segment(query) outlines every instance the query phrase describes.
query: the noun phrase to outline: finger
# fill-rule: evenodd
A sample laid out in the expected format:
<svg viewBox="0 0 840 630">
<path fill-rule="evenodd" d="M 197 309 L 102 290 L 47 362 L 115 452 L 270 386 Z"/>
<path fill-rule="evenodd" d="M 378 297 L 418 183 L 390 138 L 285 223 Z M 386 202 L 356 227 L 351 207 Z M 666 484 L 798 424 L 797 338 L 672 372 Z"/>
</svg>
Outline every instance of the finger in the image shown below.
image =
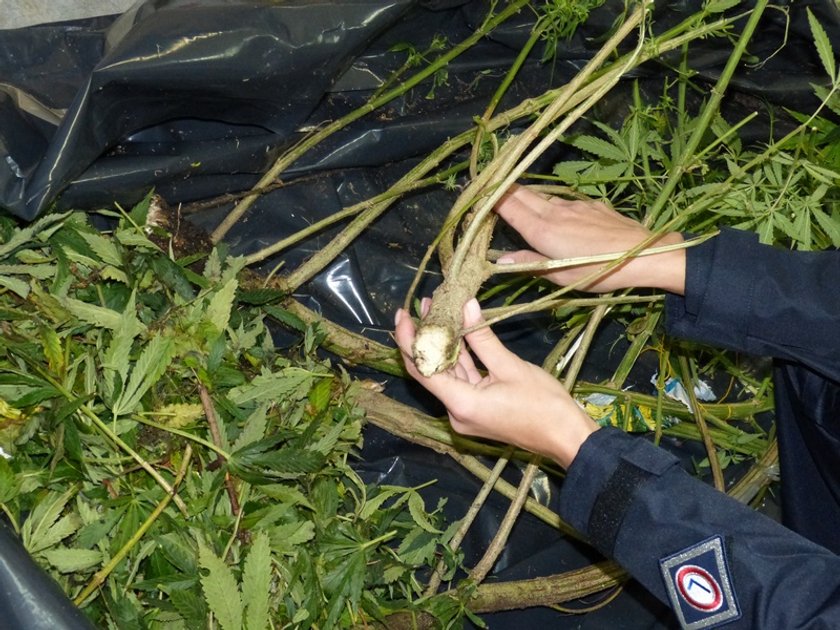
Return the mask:
<svg viewBox="0 0 840 630">
<path fill-rule="evenodd" d="M 460 397 L 471 395 L 474 387 L 469 382 L 469 375 L 465 373 L 466 378 L 463 380 L 454 374 L 444 372 L 428 377 L 423 376 L 419 371 L 413 361 L 412 345 L 415 337 L 415 328 L 414 323 L 408 313 L 402 309 L 398 309 L 395 318 L 395 339 L 403 357 L 406 369 L 411 376 L 446 405 L 450 401 L 456 400 Z M 468 357 L 468 353 L 464 347 L 462 354 L 467 355 L 470 365 L 473 361 Z M 473 364 L 472 368 L 477 373 Z M 465 371 L 466 366 L 462 365 Z"/>
<path fill-rule="evenodd" d="M 526 263 L 541 262 L 548 260 L 548 258 L 538 253 L 531 250 L 518 250 L 520 251 L 506 252 L 495 261 L 498 265 Z"/>
<path fill-rule="evenodd" d="M 548 251 L 556 237 L 554 226 L 556 219 L 557 206 L 526 189 L 522 188 L 504 197 L 495 207 L 495 211 L 535 249 L 539 251 Z"/>
<path fill-rule="evenodd" d="M 420 310 L 421 318 L 425 318 L 428 314 L 431 308 L 432 300 L 427 297 L 422 297 L 420 305 Z"/>
<path fill-rule="evenodd" d="M 489 371 L 498 375 L 504 374 L 516 369 L 520 360 L 506 348 L 492 331 L 488 325 L 465 335 L 465 339 L 468 345 Z M 473 299 L 464 304 L 464 327 L 469 328 L 480 324 L 484 321 L 481 315 L 481 310 L 477 300 Z"/>
<path fill-rule="evenodd" d="M 460 351 L 456 365 L 463 373 L 465 379 L 472 384 L 476 384 L 481 381 L 482 376 L 476 367 L 471 355 L 470 354 L 465 345 L 464 345 Z"/>
</svg>

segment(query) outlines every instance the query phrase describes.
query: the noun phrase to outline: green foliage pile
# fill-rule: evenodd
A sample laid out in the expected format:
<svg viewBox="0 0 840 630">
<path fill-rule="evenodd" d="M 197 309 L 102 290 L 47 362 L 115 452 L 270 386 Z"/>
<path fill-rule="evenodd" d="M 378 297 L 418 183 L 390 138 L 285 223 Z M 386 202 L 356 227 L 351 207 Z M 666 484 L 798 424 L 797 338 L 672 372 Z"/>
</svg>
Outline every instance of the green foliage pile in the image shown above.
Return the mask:
<svg viewBox="0 0 840 630">
<path fill-rule="evenodd" d="M 113 230 L 100 233 L 80 214 L 50 215 L 23 229 L 4 219 L 0 225 L 0 444 L 10 459 L 0 457 L 0 505 L 32 556 L 52 573 L 99 627 L 257 629 L 281 626 L 335 628 L 367 623 L 397 611 L 418 612 L 419 573 L 444 557 L 451 571 L 458 563 L 441 528 L 440 504 L 430 514 L 416 489 L 368 485 L 349 467 L 361 443 L 362 414 L 353 402 L 353 388 L 348 377 L 313 355 L 323 333 L 309 325 L 298 344 L 279 353 L 259 307 L 272 292 L 241 287 L 242 261 L 217 248 L 200 260 L 203 271 L 192 271 L 198 255 L 177 261 L 151 241 L 144 225 L 149 199 L 129 213 L 110 213 Z M 443 621 L 455 621 L 463 612 L 455 601 L 441 595 L 423 603 Z"/>
</svg>

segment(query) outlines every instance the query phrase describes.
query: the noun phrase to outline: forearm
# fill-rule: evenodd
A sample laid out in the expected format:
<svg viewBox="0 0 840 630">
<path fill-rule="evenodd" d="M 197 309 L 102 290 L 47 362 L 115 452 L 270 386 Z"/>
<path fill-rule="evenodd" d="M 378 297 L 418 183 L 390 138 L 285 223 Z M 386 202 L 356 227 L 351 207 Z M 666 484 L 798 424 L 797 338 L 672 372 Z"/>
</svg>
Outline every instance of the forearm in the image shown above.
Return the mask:
<svg viewBox="0 0 840 630">
<path fill-rule="evenodd" d="M 760 244 L 755 235 L 725 228 L 717 237 L 686 251 L 685 298 L 670 294 L 666 302 L 666 324 L 668 332 L 674 335 L 751 354 L 789 359 L 810 367 L 831 379 L 840 380 L 840 355 L 837 351 L 838 313 L 840 309 L 840 252 L 794 252 Z"/>
</svg>

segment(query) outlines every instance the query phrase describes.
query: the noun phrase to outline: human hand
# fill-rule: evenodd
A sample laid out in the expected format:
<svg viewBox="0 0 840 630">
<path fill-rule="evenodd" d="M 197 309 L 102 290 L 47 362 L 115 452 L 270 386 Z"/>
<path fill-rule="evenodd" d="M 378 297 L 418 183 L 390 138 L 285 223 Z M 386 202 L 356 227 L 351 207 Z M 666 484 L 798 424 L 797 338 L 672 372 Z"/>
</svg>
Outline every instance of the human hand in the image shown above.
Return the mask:
<svg viewBox="0 0 840 630">
<path fill-rule="evenodd" d="M 528 263 L 552 259 L 575 258 L 630 250 L 650 236 L 651 232 L 638 222 L 617 212 L 600 202 L 571 201 L 556 197 L 545 197 L 521 186 L 513 186 L 496 206 L 495 211 L 535 249 L 506 253 L 498 262 Z M 681 249 L 659 254 L 630 259 L 584 288 L 589 291 L 602 292 L 631 287 L 652 287 L 683 295 L 685 286 L 685 251 Z M 559 285 L 569 285 L 583 278 L 604 265 L 590 264 L 546 272 L 545 277 Z M 660 237 L 651 247 L 680 243 L 684 240 L 679 233 L 673 232 Z"/>
<path fill-rule="evenodd" d="M 598 428 L 592 419 L 582 410 L 558 381 L 536 365 L 524 361 L 508 350 L 487 326 L 465 334 L 466 345 L 461 349 L 457 363 L 452 369 L 427 377 L 420 375 L 410 355 L 415 333 L 414 323 L 408 313 L 401 309 L 396 313 L 396 338 L 408 372 L 446 406 L 453 429 L 462 434 L 487 438 L 514 445 L 551 458 L 567 469 L 586 438 Z M 474 298 L 464 306 L 464 327 L 469 328 L 482 323 L 479 304 Z M 485 376 L 479 372 L 466 346 L 472 350 L 488 370 Z"/>
</svg>

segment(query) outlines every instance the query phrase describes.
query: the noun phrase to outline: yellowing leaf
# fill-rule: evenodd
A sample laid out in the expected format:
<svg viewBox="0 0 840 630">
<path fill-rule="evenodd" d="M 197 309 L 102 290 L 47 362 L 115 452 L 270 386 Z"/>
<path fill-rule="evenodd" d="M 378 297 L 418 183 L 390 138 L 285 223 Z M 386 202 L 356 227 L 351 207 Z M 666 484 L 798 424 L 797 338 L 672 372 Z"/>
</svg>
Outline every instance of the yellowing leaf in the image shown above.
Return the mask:
<svg viewBox="0 0 840 630">
<path fill-rule="evenodd" d="M 168 427 L 179 429 L 189 425 L 204 416 L 204 411 L 202 405 L 198 403 L 174 403 L 163 406 L 155 411 L 156 421 Z"/>
</svg>

